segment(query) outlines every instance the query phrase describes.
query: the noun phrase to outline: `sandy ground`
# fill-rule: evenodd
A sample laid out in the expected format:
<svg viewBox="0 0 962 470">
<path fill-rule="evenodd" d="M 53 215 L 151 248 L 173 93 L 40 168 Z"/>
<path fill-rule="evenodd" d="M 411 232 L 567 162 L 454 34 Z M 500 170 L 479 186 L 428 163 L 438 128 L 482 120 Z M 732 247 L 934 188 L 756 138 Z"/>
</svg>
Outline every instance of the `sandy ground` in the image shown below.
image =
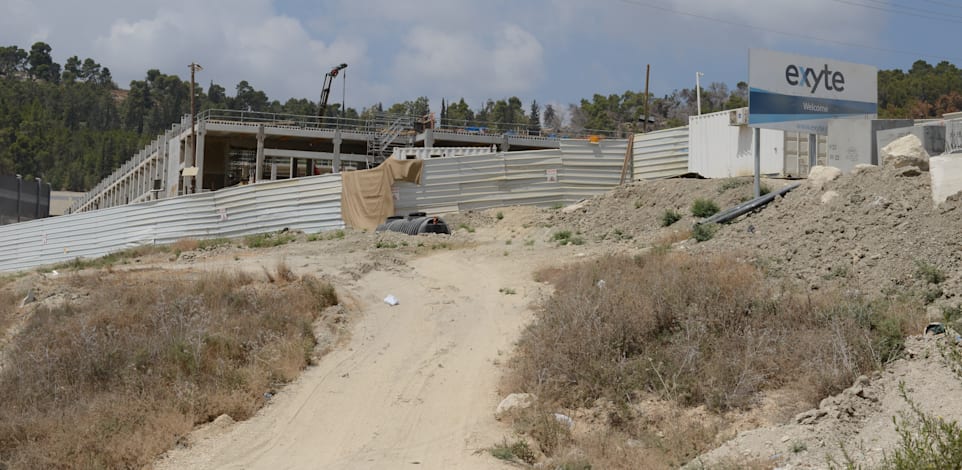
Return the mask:
<svg viewBox="0 0 962 470">
<path fill-rule="evenodd" d="M 541 297 L 545 286 L 532 281 L 532 272 L 558 248 L 513 246 L 513 252 L 506 256 L 507 248 L 494 227 L 471 235 L 480 242 L 475 247 L 441 250 L 402 263 L 374 262 L 375 268 L 341 291 L 351 296 L 359 308 L 349 341 L 331 352 L 273 398 L 254 418 L 199 439 L 187 448 L 173 450 L 158 461 L 157 468 L 236 469 L 330 468 L 335 469 L 434 468 L 513 468 L 483 450 L 511 435 L 511 429 L 495 420 L 493 413 L 501 397 L 497 389 L 501 363 L 509 358 L 512 345 L 530 317 L 529 306 Z M 363 262 L 364 254 L 301 255 L 289 252 L 241 260 L 249 267 L 281 256 L 297 273 L 339 273 L 342 280 L 357 271 L 346 265 Z M 389 293 L 399 298 L 401 304 L 391 307 L 382 301 Z M 211 261 L 210 268 L 217 269 L 223 263 Z M 512 289 L 516 294 L 501 293 L 501 288 Z"/>
</svg>

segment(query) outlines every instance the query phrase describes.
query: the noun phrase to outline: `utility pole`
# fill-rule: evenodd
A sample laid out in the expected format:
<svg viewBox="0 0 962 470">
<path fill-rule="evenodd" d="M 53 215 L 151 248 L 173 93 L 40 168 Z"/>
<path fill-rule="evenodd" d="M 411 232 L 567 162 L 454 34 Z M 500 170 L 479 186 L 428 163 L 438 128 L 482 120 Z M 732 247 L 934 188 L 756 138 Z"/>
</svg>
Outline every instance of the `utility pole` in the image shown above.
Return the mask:
<svg viewBox="0 0 962 470">
<path fill-rule="evenodd" d="M 192 62 L 189 66 L 191 72 L 190 93 L 190 114 L 191 132 L 190 136 L 191 144 L 191 164 L 196 166 L 196 136 L 195 131 L 196 127 L 195 118 L 194 90 L 195 82 L 195 72 L 204 69 L 198 64 Z M 184 193 L 187 194 L 189 189 L 185 184 Z"/>
<path fill-rule="evenodd" d="M 700 86 L 700 77 L 704 75 L 702 72 L 696 72 L 696 90 L 697 110 L 697 114 L 700 115 L 701 113 L 701 109 Z"/>
<path fill-rule="evenodd" d="M 643 132 L 647 133 L 648 128 L 649 112 L 649 88 L 650 68 L 650 64 L 647 64 L 646 69 L 645 95 L 645 115 L 643 127 Z"/>
<path fill-rule="evenodd" d="M 19 174 L 16 175 L 17 181 L 17 223 L 21 222 L 21 212 L 22 190 L 22 176 Z"/>
</svg>

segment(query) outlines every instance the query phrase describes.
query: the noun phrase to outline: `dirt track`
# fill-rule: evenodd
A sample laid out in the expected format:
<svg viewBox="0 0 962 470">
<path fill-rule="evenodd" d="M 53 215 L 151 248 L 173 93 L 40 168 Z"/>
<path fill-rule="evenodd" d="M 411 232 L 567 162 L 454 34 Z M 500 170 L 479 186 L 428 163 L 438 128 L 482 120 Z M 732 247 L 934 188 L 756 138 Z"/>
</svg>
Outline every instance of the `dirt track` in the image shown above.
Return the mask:
<svg viewBox="0 0 962 470">
<path fill-rule="evenodd" d="M 436 251 L 406 263 L 410 269 L 376 270 L 363 276 L 350 294 L 359 308 L 350 341 L 334 350 L 278 395 L 254 418 L 200 440 L 187 449 L 174 450 L 158 463 L 158 468 L 369 468 L 374 469 L 413 466 L 417 468 L 510 468 L 483 451 L 511 432 L 492 417 L 500 398 L 497 387 L 500 376 L 499 363 L 508 359 L 512 345 L 529 316 L 528 307 L 542 289 L 531 277 L 540 251 L 517 249 L 513 256 L 504 256 L 504 241 L 466 249 Z M 287 254 L 286 261 L 299 272 L 328 272 L 335 267 L 324 256 L 301 258 Z M 382 301 L 390 293 L 398 297 L 401 304 L 391 307 Z M 503 288 L 513 289 L 516 294 L 498 292 Z"/>
</svg>

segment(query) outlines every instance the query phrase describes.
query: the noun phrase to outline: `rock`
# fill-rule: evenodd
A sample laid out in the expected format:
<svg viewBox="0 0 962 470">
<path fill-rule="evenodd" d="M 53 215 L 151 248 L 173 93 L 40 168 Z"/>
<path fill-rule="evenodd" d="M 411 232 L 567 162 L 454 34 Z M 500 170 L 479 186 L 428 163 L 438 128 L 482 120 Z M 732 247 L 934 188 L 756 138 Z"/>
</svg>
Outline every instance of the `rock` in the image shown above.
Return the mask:
<svg viewBox="0 0 962 470">
<path fill-rule="evenodd" d="M 515 409 L 524 409 L 530 407 L 533 403 L 535 396 L 528 393 L 513 393 L 504 398 L 499 404 L 495 412 L 496 417 L 499 417 L 505 413 Z"/>
<path fill-rule="evenodd" d="M 871 173 L 879 169 L 879 167 L 875 165 L 870 164 L 866 164 L 858 164 L 853 168 L 852 173 L 854 175 L 858 175 Z"/>
<path fill-rule="evenodd" d="M 885 166 L 896 168 L 915 167 L 919 170 L 929 171 L 929 155 L 922 143 L 917 136 L 910 134 L 892 142 L 880 150 L 879 156 Z"/>
<path fill-rule="evenodd" d="M 27 294 L 25 298 L 21 301 L 20 306 L 22 308 L 28 304 L 32 303 L 36 300 L 35 295 L 32 289 L 30 289 Z"/>
<path fill-rule="evenodd" d="M 829 204 L 833 201 L 839 197 L 839 193 L 833 190 L 829 190 L 822 194 L 820 200 L 822 204 Z"/>
<path fill-rule="evenodd" d="M 226 414 L 220 414 L 212 423 L 213 425 L 220 428 L 228 426 L 235 422 L 232 417 Z"/>
<path fill-rule="evenodd" d="M 920 176 L 922 172 L 920 168 L 915 166 L 905 166 L 897 170 L 896 176 L 907 177 L 911 177 Z"/>
<path fill-rule="evenodd" d="M 825 184 L 838 178 L 842 173 L 842 171 L 836 167 L 824 166 L 813 166 L 808 177 L 810 184 L 817 189 L 821 189 Z"/>
<path fill-rule="evenodd" d="M 808 411 L 800 413 L 795 417 L 795 421 L 800 424 L 813 424 L 823 417 L 828 414 L 828 410 L 818 409 L 813 409 Z"/>
</svg>

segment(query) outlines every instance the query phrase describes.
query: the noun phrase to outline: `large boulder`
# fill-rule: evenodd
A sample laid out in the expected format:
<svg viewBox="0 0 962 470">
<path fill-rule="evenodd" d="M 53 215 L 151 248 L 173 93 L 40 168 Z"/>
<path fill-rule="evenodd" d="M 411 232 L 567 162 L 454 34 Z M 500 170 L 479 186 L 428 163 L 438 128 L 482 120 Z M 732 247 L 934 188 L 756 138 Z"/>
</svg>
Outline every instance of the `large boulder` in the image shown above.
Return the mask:
<svg viewBox="0 0 962 470">
<path fill-rule="evenodd" d="M 910 167 L 916 167 L 923 171 L 929 171 L 929 155 L 919 138 L 913 134 L 909 134 L 888 144 L 880 150 L 880 158 L 885 166 L 897 168 Z"/>
<path fill-rule="evenodd" d="M 839 168 L 834 167 L 817 165 L 811 168 L 808 178 L 809 183 L 815 188 L 820 189 L 827 183 L 836 179 L 841 176 L 842 172 Z"/>
</svg>

